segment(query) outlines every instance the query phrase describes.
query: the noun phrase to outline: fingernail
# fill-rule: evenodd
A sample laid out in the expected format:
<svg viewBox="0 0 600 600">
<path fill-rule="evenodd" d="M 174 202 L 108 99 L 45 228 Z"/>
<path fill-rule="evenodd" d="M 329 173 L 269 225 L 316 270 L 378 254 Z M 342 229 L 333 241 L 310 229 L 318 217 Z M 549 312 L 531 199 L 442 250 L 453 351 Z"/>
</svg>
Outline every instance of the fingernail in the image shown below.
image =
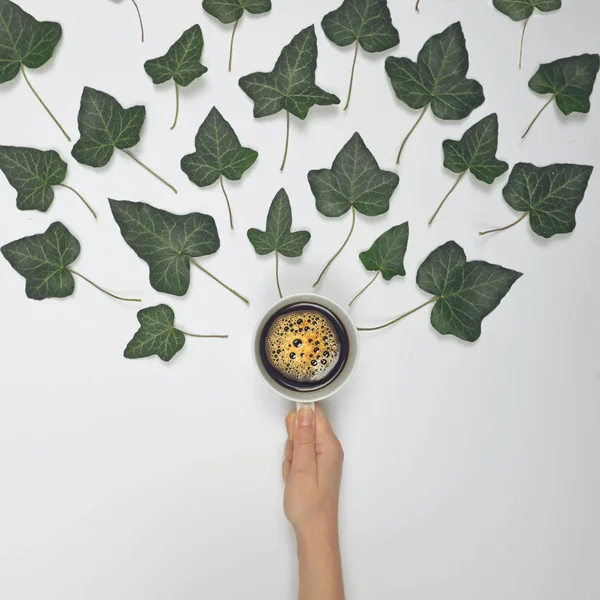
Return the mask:
<svg viewBox="0 0 600 600">
<path fill-rule="evenodd" d="M 297 421 L 299 426 L 304 427 L 312 427 L 313 423 L 313 411 L 311 406 L 302 406 L 299 412 Z"/>
</svg>

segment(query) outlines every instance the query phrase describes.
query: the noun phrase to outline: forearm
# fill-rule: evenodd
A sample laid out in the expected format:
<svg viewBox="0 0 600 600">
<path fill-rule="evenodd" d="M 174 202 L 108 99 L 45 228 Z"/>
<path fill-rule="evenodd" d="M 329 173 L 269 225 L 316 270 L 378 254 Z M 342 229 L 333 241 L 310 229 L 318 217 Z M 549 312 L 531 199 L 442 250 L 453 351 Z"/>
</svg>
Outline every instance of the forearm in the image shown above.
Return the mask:
<svg viewBox="0 0 600 600">
<path fill-rule="evenodd" d="M 344 595 L 340 552 L 337 523 L 312 527 L 307 532 L 298 535 L 299 585 L 299 600 L 344 600 Z"/>
</svg>

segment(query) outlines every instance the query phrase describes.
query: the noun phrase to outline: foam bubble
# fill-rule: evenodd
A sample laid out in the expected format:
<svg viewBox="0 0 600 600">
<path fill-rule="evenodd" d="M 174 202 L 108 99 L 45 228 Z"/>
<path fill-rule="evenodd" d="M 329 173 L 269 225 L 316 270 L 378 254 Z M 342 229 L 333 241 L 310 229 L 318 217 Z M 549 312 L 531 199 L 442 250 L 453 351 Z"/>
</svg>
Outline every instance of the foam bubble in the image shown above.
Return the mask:
<svg viewBox="0 0 600 600">
<path fill-rule="evenodd" d="M 320 381 L 326 377 L 339 361 L 339 342 L 335 328 L 328 318 L 320 312 L 307 310 L 292 312 L 279 316 L 270 327 L 265 340 L 265 347 L 266 355 L 272 367 L 287 378 L 302 382 Z"/>
</svg>

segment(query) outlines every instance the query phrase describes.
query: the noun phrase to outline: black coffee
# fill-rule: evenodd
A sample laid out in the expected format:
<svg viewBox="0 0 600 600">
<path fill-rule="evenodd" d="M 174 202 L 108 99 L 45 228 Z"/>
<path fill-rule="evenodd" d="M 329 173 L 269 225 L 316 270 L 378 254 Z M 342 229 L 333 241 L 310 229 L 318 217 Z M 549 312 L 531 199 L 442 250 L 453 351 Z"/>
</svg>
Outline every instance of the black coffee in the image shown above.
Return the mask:
<svg viewBox="0 0 600 600">
<path fill-rule="evenodd" d="M 282 308 L 267 321 L 260 337 L 260 349 L 262 362 L 267 372 L 278 384 L 295 391 L 313 391 L 323 388 L 333 381 L 342 371 L 347 363 L 349 351 L 349 337 L 344 325 L 336 315 L 325 307 L 311 303 L 295 303 Z"/>
</svg>

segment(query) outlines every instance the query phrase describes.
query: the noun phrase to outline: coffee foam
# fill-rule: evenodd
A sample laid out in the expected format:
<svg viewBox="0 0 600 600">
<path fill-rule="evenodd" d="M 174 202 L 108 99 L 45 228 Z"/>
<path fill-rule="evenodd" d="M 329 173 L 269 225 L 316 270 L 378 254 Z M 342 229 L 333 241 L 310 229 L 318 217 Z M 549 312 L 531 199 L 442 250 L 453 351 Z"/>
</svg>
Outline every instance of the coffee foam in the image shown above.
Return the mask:
<svg viewBox="0 0 600 600">
<path fill-rule="evenodd" d="M 266 355 L 272 367 L 287 378 L 302 382 L 319 381 L 326 377 L 338 361 L 340 348 L 337 334 L 335 328 L 326 316 L 316 311 L 305 310 L 292 312 L 279 316 L 270 327 L 265 340 L 265 347 Z"/>
</svg>

